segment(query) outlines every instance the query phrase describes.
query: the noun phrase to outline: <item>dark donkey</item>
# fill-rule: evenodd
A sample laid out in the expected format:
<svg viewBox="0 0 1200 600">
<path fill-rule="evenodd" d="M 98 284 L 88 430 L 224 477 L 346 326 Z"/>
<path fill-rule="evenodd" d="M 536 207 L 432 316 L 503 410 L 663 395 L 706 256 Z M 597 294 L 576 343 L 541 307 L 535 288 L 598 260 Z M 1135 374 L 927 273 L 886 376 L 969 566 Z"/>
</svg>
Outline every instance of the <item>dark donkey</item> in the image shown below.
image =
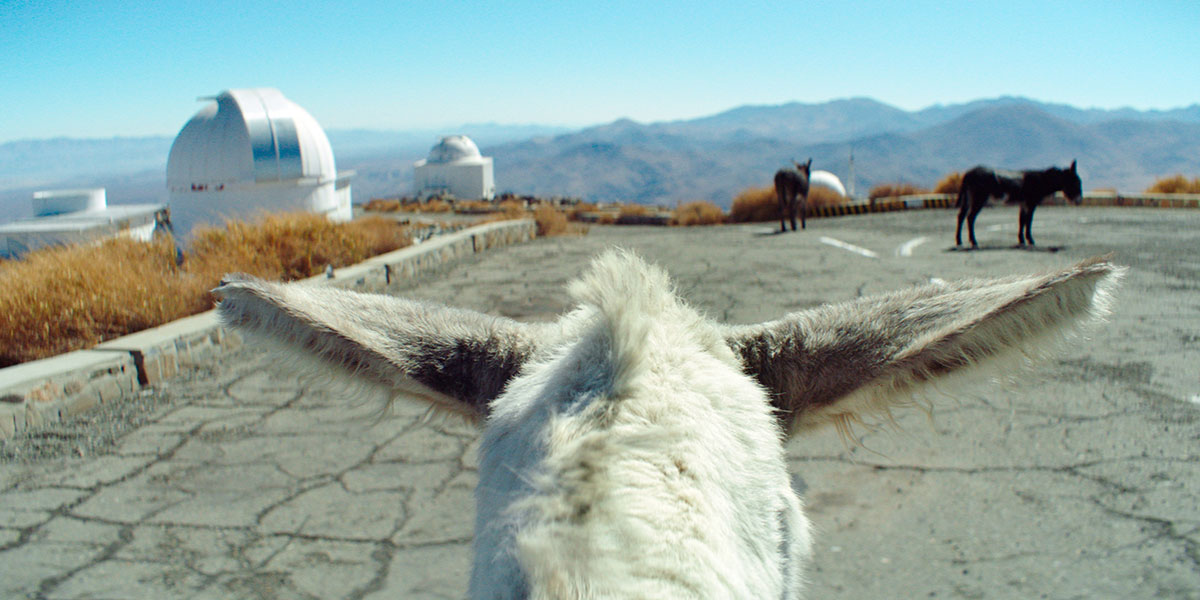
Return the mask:
<svg viewBox="0 0 1200 600">
<path fill-rule="evenodd" d="M 976 166 L 964 174 L 957 200 L 958 211 L 956 237 L 956 246 L 962 246 L 961 233 L 964 216 L 968 223 L 969 236 L 972 248 L 978 248 L 974 232 L 974 224 L 977 215 L 991 198 L 1007 197 L 1006 204 L 1020 204 L 1018 236 L 1019 246 L 1034 245 L 1031 229 L 1034 211 L 1043 199 L 1061 190 L 1072 203 L 1081 203 L 1081 182 L 1076 169 L 1076 161 L 1072 161 L 1069 169 L 1053 167 L 1043 170 L 1014 171 L 996 170 L 982 166 Z"/>
<path fill-rule="evenodd" d="M 785 226 L 785 216 L 790 219 L 792 232 L 796 230 L 797 200 L 799 204 L 801 228 L 805 228 L 807 196 L 809 191 L 809 180 L 812 158 L 803 164 L 792 161 L 796 168 L 787 168 L 781 169 L 775 174 L 774 183 L 779 207 L 781 223 L 781 233 L 786 231 Z"/>
</svg>

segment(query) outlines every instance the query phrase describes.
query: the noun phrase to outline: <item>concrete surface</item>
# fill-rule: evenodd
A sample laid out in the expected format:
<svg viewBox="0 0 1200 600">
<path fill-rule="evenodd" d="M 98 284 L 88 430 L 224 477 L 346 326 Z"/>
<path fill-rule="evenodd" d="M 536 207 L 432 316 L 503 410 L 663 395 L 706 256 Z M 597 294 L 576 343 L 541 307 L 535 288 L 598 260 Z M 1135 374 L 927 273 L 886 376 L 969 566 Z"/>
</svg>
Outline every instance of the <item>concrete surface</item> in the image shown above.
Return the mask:
<svg viewBox="0 0 1200 600">
<path fill-rule="evenodd" d="M 529 320 L 548 319 L 566 307 L 562 285 L 584 268 L 590 256 L 610 244 L 633 248 L 668 267 L 685 297 L 717 319 L 753 323 L 806 307 L 928 281 L 1048 269 L 1106 252 L 1132 268 L 1110 323 L 1042 367 L 1041 376 L 939 401 L 930 420 L 920 412 L 900 414 L 900 431 L 865 432 L 860 446 L 848 448 L 830 431 L 790 442 L 789 459 L 818 531 L 809 598 L 1200 598 L 1200 244 L 1200 212 L 1139 209 L 1044 207 L 1036 214 L 1035 236 L 1049 250 L 1015 251 L 1016 211 L 997 207 L 981 212 L 976 231 L 984 250 L 952 253 L 953 211 L 915 211 L 811 221 L 806 232 L 772 236 L 773 224 L 691 229 L 593 227 L 587 237 L 543 239 L 481 255 L 397 291 L 412 296 Z M 377 397 L 348 398 L 321 385 L 319 373 L 302 382 L 275 367 L 269 354 L 244 347 L 153 389 L 154 401 L 137 423 L 79 458 L 68 434 L 58 457 L 20 451 L 51 440 L 18 436 L 3 443 L 12 458 L 0 466 L 0 598 L 458 598 L 464 595 L 470 558 L 476 431 L 452 419 L 423 420 L 424 406 L 401 401 L 385 412 Z"/>
</svg>

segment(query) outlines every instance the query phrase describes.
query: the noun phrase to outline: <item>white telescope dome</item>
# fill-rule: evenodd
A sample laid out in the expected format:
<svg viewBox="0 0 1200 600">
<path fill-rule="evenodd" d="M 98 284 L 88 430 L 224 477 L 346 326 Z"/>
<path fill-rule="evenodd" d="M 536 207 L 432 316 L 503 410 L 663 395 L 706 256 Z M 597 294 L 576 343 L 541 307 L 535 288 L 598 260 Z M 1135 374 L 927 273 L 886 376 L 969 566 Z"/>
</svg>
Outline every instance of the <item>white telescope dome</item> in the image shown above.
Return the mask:
<svg viewBox="0 0 1200 600">
<path fill-rule="evenodd" d="M 824 187 L 836 192 L 842 196 L 846 196 L 846 190 L 839 178 L 831 172 L 822 170 L 815 170 L 810 173 L 809 182 L 811 186 Z"/>
<path fill-rule="evenodd" d="M 201 99 L 212 101 L 193 116 L 180 131 L 170 150 L 167 167 L 167 185 L 177 228 L 185 234 L 196 221 L 217 224 L 227 218 L 244 218 L 259 212 L 305 210 L 321 213 L 339 221 L 351 218 L 349 175 L 339 179 L 331 146 L 324 131 L 311 114 L 273 88 L 227 89 L 214 97 Z"/>
<path fill-rule="evenodd" d="M 469 137 L 462 135 L 445 136 L 431 150 L 427 159 L 426 163 L 450 163 L 481 160 L 482 156 L 477 146 Z"/>
</svg>

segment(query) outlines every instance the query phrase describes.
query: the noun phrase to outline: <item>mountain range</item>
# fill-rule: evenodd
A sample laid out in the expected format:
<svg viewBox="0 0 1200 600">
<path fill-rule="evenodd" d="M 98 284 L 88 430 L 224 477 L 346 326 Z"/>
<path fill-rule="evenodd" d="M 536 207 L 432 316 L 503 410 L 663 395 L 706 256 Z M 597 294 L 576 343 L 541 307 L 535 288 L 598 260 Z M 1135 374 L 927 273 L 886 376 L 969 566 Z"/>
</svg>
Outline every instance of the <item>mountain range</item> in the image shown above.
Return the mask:
<svg viewBox="0 0 1200 600">
<path fill-rule="evenodd" d="M 726 207 L 738 192 L 748 187 L 769 185 L 775 169 L 812 157 L 814 168 L 834 172 L 859 196 L 878 183 L 907 182 L 930 187 L 946 174 L 980 164 L 1019 169 L 1065 165 L 1078 158 L 1085 189 L 1113 188 L 1136 193 L 1163 175 L 1200 172 L 1200 105 L 1171 111 L 1098 110 L 1042 103 L 1020 98 L 1001 98 L 951 106 L 938 106 L 910 112 L 868 99 L 849 99 L 823 103 L 741 107 L 716 115 L 688 121 L 642 124 L 624 120 L 550 138 L 513 142 L 483 149 L 495 158 L 498 187 L 540 195 L 565 194 L 597 201 L 616 200 L 669 204 L 702 198 Z M 853 179 L 849 161 L 854 156 Z"/>
<path fill-rule="evenodd" d="M 1040 168 L 1078 161 L 1085 189 L 1114 188 L 1128 192 L 1141 191 L 1160 176 L 1200 173 L 1200 104 L 1166 111 L 1084 109 L 1012 96 L 907 111 L 864 97 L 813 104 L 795 103 L 766 106 L 744 106 L 698 119 L 645 123 L 625 119 L 578 130 L 542 126 L 466 125 L 456 129 L 408 131 L 328 130 L 339 168 L 356 170 L 354 200 L 411 194 L 412 163 L 425 155 L 441 134 L 462 133 L 473 137 L 485 155 L 494 157 L 497 189 L 522 194 L 580 197 L 590 201 L 618 201 L 665 204 L 705 199 L 726 207 L 746 187 L 768 185 L 776 168 L 812 157 L 814 167 L 835 173 L 860 197 L 874 184 L 904 181 L 930 187 L 944 175 L 980 164 L 1009 168 Z M 138 138 L 25 140 L 0 144 L 0 221 L 28 215 L 32 191 L 54 187 L 107 186 L 110 203 L 165 202 L 165 162 L 173 137 Z"/>
</svg>

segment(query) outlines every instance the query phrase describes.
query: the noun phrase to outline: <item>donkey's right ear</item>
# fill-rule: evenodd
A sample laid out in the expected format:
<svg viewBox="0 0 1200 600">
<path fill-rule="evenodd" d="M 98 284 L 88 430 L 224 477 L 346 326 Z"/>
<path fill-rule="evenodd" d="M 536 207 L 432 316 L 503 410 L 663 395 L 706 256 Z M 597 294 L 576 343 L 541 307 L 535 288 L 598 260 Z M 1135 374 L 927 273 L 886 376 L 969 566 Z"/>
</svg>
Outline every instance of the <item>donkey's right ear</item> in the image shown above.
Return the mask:
<svg viewBox="0 0 1200 600">
<path fill-rule="evenodd" d="M 755 378 L 768 392 L 788 432 L 832 423 L 841 429 L 872 415 L 886 415 L 892 407 L 912 403 L 913 394 L 947 382 L 1002 374 L 1029 359 L 1052 352 L 1063 337 L 1108 313 L 1111 294 L 1126 269 L 1096 258 L 1059 272 L 1034 276 L 969 280 L 943 285 L 932 285 L 803 311 L 766 324 L 730 327 L 725 339 L 741 359 L 746 373 Z"/>
<path fill-rule="evenodd" d="M 221 300 L 217 310 L 223 324 L 244 333 L 276 343 L 294 355 L 313 358 L 356 379 L 379 384 L 396 391 L 422 396 L 441 408 L 457 412 L 476 420 L 486 417 L 490 404 L 536 349 L 536 326 L 474 312 L 380 295 L 359 293 L 311 285 L 271 283 L 242 275 L 228 275 L 214 292 Z"/>
</svg>

